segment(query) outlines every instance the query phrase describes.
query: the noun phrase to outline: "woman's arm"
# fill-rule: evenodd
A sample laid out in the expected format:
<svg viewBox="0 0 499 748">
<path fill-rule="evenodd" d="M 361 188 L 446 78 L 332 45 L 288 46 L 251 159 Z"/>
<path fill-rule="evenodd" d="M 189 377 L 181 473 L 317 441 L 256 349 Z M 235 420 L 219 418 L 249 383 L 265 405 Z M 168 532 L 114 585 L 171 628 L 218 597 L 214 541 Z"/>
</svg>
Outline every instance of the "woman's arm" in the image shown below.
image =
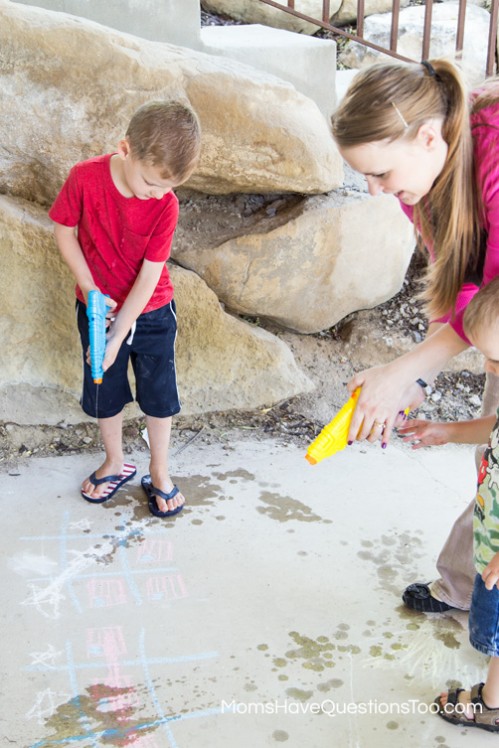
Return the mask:
<svg viewBox="0 0 499 748">
<path fill-rule="evenodd" d="M 467 348 L 467 344 L 447 323 L 413 349 L 388 364 L 371 368 L 357 374 L 348 382 L 348 388 L 352 392 L 358 387 L 362 388 L 352 419 L 348 437 L 350 441 L 366 439 L 371 433 L 376 433 L 376 424 L 384 424 L 382 438 L 383 444 L 388 444 L 393 427 L 399 413 L 408 407 L 413 408 L 422 401 L 423 390 L 415 381 L 419 378 L 431 383 L 450 359 Z"/>
</svg>

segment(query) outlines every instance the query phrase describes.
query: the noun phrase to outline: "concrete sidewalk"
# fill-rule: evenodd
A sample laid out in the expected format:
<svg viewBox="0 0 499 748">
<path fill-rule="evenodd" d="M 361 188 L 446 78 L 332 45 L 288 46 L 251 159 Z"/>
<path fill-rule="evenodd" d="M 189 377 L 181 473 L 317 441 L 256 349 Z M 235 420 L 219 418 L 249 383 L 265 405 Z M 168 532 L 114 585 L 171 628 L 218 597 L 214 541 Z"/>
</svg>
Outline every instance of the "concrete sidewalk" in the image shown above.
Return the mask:
<svg viewBox="0 0 499 748">
<path fill-rule="evenodd" d="M 173 471 L 189 505 L 174 521 L 163 521 L 149 516 L 138 478 L 148 469 L 144 451 L 126 456 L 138 466 L 138 476 L 108 504 L 93 507 L 79 497 L 79 481 L 99 464 L 95 454 L 34 459 L 0 476 L 4 553 L 2 593 L 2 745 L 26 748 L 126 746 L 137 748 L 253 748 L 282 744 L 295 748 L 436 746 L 483 746 L 492 740 L 484 731 L 455 728 L 427 711 L 433 698 L 453 678 L 468 686 L 484 677 L 486 661 L 467 644 L 467 614 L 427 617 L 406 611 L 399 598 L 406 583 L 433 578 L 435 558 L 452 522 L 474 491 L 473 449 L 453 447 L 414 452 L 395 444 L 386 450 L 356 445 L 313 468 L 305 462 L 302 450 L 271 439 L 262 442 L 245 439 L 230 444 L 190 445 L 174 460 Z"/>
</svg>

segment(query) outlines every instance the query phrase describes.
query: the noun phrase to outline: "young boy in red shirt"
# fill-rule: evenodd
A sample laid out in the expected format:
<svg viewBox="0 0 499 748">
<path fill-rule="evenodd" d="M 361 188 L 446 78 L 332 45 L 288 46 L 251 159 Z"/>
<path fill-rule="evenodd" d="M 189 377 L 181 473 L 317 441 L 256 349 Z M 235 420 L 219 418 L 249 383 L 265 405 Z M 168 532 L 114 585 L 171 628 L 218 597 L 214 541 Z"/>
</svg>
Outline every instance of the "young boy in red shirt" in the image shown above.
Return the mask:
<svg viewBox="0 0 499 748">
<path fill-rule="evenodd" d="M 195 113 L 182 103 L 172 101 L 147 103 L 133 115 L 125 135 L 114 152 L 75 164 L 48 214 L 55 223 L 55 238 L 62 255 L 76 279 L 77 316 L 84 357 L 84 379 L 81 403 L 84 411 L 98 420 L 105 451 L 105 462 L 82 483 L 81 494 L 90 503 L 103 503 L 137 473 L 135 467 L 124 462 L 122 442 L 123 407 L 133 399 L 127 377 L 128 360 L 132 363 L 136 380 L 137 400 L 146 417 L 150 446 L 150 474 L 141 479 L 151 513 L 162 518 L 181 512 L 185 499 L 169 477 L 168 456 L 172 416 L 181 410 L 176 379 L 174 348 L 177 327 L 173 288 L 166 265 L 178 217 L 178 201 L 172 189 L 187 180 L 198 162 L 200 149 L 200 127 Z M 93 383 L 87 354 L 89 342 L 86 302 L 91 289 L 109 295 L 110 319 L 103 367 L 105 374 L 97 396 L 97 387 Z"/>
</svg>

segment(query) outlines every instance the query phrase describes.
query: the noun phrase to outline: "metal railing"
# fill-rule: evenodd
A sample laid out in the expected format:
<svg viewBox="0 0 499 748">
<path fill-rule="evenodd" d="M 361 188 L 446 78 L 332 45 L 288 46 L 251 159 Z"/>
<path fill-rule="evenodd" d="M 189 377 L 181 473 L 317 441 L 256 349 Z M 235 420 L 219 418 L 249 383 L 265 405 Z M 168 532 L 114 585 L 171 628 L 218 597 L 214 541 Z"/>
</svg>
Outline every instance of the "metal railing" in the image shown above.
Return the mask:
<svg viewBox="0 0 499 748">
<path fill-rule="evenodd" d="M 356 35 L 330 24 L 330 0 L 323 0 L 322 7 L 322 15 L 321 19 L 310 17 L 295 10 L 295 0 L 288 0 L 284 2 L 277 2 L 273 0 L 259 0 L 259 1 L 333 33 L 359 43 L 370 48 L 403 61 L 412 62 L 419 62 L 432 56 L 430 48 L 432 15 L 434 0 L 426 0 L 421 54 L 421 60 L 416 60 L 406 57 L 397 53 L 400 4 L 400 0 L 392 0 L 392 16 L 389 47 L 385 48 L 364 39 L 365 0 L 357 0 L 357 10 Z M 499 0 L 491 0 L 486 66 L 486 76 L 494 75 L 496 68 L 496 49 Z M 467 0 L 459 0 L 459 10 L 457 22 L 455 50 L 457 58 L 462 54 L 463 48 Z"/>
</svg>

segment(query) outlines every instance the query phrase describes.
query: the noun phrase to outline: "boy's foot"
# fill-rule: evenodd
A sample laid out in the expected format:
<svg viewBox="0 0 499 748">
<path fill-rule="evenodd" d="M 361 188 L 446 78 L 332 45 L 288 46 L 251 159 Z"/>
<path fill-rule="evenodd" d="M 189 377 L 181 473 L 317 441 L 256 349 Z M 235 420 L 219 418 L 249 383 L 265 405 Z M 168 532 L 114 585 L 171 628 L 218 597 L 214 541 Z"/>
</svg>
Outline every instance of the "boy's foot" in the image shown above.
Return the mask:
<svg viewBox="0 0 499 748">
<path fill-rule="evenodd" d="M 112 497 L 118 490 L 122 486 L 136 474 L 136 466 L 127 463 L 123 463 L 118 466 L 105 462 L 102 466 L 83 482 L 81 489 L 81 495 L 88 501 L 92 503 L 102 503 Z"/>
<path fill-rule="evenodd" d="M 158 481 L 158 485 L 153 484 L 152 480 L 150 475 L 146 475 L 141 479 L 141 484 L 145 492 L 148 499 L 149 510 L 154 516 L 161 517 L 169 517 L 179 513 L 183 508 L 185 501 L 177 486 L 168 480 Z"/>
<path fill-rule="evenodd" d="M 499 708 L 490 708 L 485 702 L 482 694 L 484 683 L 474 684 L 470 692 L 459 688 L 441 694 L 435 699 L 435 703 L 438 707 L 438 715 L 450 723 L 473 727 L 475 726 L 493 732 L 499 732 Z"/>
</svg>

